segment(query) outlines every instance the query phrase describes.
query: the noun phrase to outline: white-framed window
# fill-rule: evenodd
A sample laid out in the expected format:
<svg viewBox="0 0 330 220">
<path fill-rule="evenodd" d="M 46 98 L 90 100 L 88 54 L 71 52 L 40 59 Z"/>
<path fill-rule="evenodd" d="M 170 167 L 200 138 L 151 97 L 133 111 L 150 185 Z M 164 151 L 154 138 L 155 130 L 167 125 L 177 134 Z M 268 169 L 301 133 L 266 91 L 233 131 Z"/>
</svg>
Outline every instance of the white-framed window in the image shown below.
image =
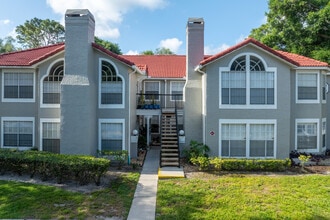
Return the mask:
<svg viewBox="0 0 330 220">
<path fill-rule="evenodd" d="M 60 153 L 60 119 L 56 119 L 42 118 L 40 121 L 41 128 L 40 131 L 41 131 L 40 138 L 40 145 L 41 149 L 39 150 L 46 151 L 56 153 Z"/>
<path fill-rule="evenodd" d="M 184 81 L 171 81 L 170 84 L 171 99 L 169 100 L 173 101 L 178 100 L 182 101 L 183 99 L 183 90 L 185 83 Z"/>
<path fill-rule="evenodd" d="M 124 150 L 126 149 L 125 144 L 125 119 L 99 119 L 99 150 L 106 150 L 117 151 Z"/>
<path fill-rule="evenodd" d="M 319 89 L 320 91 L 319 80 L 319 73 L 315 72 L 297 72 L 296 77 L 296 103 L 319 103 L 320 97 L 319 99 L 320 94 Z"/>
<path fill-rule="evenodd" d="M 111 61 L 105 60 L 100 60 L 100 71 L 99 100 L 99 104 L 100 108 L 124 108 L 125 87 L 125 83 L 124 78 L 120 75 L 118 70 L 116 66 Z"/>
<path fill-rule="evenodd" d="M 9 148 L 28 149 L 33 147 L 35 142 L 34 141 L 34 118 L 32 117 L 2 117 L 1 120 L 1 132 L 2 130 L 1 138 L 2 136 L 1 143 L 1 147 L 4 148 Z"/>
<path fill-rule="evenodd" d="M 35 84 L 35 75 L 33 72 L 7 71 L 3 71 L 2 78 L 2 101 L 5 102 L 34 102 L 35 100 L 35 90 L 34 92 Z"/>
<path fill-rule="evenodd" d="M 262 58 L 254 54 L 248 54 L 242 54 L 234 58 L 229 67 L 225 68 L 220 68 L 219 87 L 219 108 L 276 108 L 276 68 L 267 68 Z"/>
<path fill-rule="evenodd" d="M 146 95 L 145 96 L 145 100 L 146 100 L 153 101 L 151 100 L 159 101 L 160 87 L 160 82 L 158 81 L 145 81 L 144 84 L 144 91 Z"/>
<path fill-rule="evenodd" d="M 59 107 L 60 101 L 61 82 L 64 76 L 64 62 L 65 61 L 62 60 L 58 61 L 54 62 L 56 63 L 51 64 L 47 75 L 41 79 L 41 107 Z"/>
<path fill-rule="evenodd" d="M 253 158 L 276 158 L 276 120 L 224 120 L 220 119 L 219 122 L 220 135 L 219 140 L 219 150 L 221 158 L 222 157 Z"/>
<path fill-rule="evenodd" d="M 295 149 L 302 152 L 318 152 L 319 150 L 319 119 L 296 119 L 295 125 L 296 129 Z"/>
<path fill-rule="evenodd" d="M 326 148 L 326 118 L 322 118 L 322 148 Z"/>
</svg>

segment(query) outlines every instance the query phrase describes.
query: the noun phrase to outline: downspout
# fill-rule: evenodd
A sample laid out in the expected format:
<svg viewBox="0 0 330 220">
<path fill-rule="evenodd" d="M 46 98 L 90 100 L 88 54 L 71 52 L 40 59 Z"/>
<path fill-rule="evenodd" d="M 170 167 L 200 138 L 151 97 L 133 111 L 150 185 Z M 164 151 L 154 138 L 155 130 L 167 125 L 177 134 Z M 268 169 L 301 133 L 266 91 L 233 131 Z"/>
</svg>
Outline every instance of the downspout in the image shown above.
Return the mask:
<svg viewBox="0 0 330 220">
<path fill-rule="evenodd" d="M 203 76 L 202 79 L 202 111 L 202 115 L 203 133 L 203 137 L 202 135 L 203 140 L 203 144 L 206 144 L 206 128 L 205 130 L 206 124 L 205 120 L 206 106 L 206 94 L 205 89 L 206 91 L 205 80 Z M 202 71 L 203 66 L 202 65 L 198 65 L 194 70 L 200 73 L 204 76 L 206 77 L 206 72 Z"/>
</svg>

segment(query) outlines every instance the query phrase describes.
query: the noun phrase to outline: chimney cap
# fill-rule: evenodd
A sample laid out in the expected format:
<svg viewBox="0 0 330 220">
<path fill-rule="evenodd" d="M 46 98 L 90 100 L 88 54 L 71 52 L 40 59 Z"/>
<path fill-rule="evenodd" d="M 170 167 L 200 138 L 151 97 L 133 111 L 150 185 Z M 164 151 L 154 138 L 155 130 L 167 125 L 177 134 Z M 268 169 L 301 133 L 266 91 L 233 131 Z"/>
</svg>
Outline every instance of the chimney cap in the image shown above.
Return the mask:
<svg viewBox="0 0 330 220">
<path fill-rule="evenodd" d="M 204 23 L 204 19 L 202 18 L 188 18 L 188 23 L 193 24 L 193 23 L 196 24 L 203 24 Z"/>
<path fill-rule="evenodd" d="M 90 16 L 94 21 L 94 17 L 91 12 L 87 9 L 67 9 L 65 15 L 67 17 L 79 17 Z"/>
</svg>

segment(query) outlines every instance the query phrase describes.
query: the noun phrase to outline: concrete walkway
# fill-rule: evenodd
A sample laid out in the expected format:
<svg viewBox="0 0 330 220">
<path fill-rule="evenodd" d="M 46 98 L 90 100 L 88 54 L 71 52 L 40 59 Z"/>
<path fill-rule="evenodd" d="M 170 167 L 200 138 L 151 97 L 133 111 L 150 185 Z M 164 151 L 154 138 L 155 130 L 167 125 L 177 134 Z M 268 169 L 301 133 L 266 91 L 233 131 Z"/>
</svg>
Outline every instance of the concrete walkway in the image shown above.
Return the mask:
<svg viewBox="0 0 330 220">
<path fill-rule="evenodd" d="M 149 150 L 146 156 L 141 174 L 138 183 L 128 217 L 127 220 L 154 220 L 155 218 L 156 201 L 158 180 L 158 173 L 160 152 L 160 148 L 153 148 Z"/>
</svg>

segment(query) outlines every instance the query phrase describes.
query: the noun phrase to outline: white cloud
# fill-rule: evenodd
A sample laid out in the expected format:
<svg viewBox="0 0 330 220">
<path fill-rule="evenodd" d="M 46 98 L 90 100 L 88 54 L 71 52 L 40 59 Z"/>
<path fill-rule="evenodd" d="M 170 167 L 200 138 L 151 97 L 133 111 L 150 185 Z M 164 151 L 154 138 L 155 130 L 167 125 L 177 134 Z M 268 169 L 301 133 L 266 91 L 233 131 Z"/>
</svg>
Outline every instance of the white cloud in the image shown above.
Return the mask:
<svg viewBox="0 0 330 220">
<path fill-rule="evenodd" d="M 10 21 L 9 19 L 2 19 L 4 20 L 0 20 L 0 25 L 7 25 L 11 22 Z"/>
<path fill-rule="evenodd" d="M 204 54 L 211 55 L 213 55 L 225 50 L 229 48 L 230 46 L 226 44 L 223 44 L 217 47 L 209 46 L 205 46 L 204 49 Z"/>
<path fill-rule="evenodd" d="M 159 45 L 160 48 L 162 48 L 162 47 L 170 49 L 172 52 L 177 53 L 177 52 L 182 44 L 183 42 L 176 38 L 168 38 L 170 39 L 161 40 L 160 44 Z"/>
<path fill-rule="evenodd" d="M 244 36 L 242 33 L 238 39 L 237 38 L 235 44 L 237 44 L 243 41 L 247 38 L 248 38 L 248 36 Z"/>
<path fill-rule="evenodd" d="M 130 50 L 126 53 L 124 54 L 126 55 L 137 55 L 140 53 L 137 51 Z"/>
<path fill-rule="evenodd" d="M 52 8 L 54 12 L 62 15 L 62 23 L 64 23 L 64 14 L 67 9 L 81 9 L 85 8 L 89 9 L 94 16 L 96 21 L 96 35 L 100 37 L 118 38 L 120 34 L 118 27 L 124 18 L 124 15 L 130 11 L 136 8 L 146 8 L 150 10 L 154 10 L 160 8 L 166 7 L 166 0 L 92 0 L 47 0 L 47 4 Z"/>
</svg>

